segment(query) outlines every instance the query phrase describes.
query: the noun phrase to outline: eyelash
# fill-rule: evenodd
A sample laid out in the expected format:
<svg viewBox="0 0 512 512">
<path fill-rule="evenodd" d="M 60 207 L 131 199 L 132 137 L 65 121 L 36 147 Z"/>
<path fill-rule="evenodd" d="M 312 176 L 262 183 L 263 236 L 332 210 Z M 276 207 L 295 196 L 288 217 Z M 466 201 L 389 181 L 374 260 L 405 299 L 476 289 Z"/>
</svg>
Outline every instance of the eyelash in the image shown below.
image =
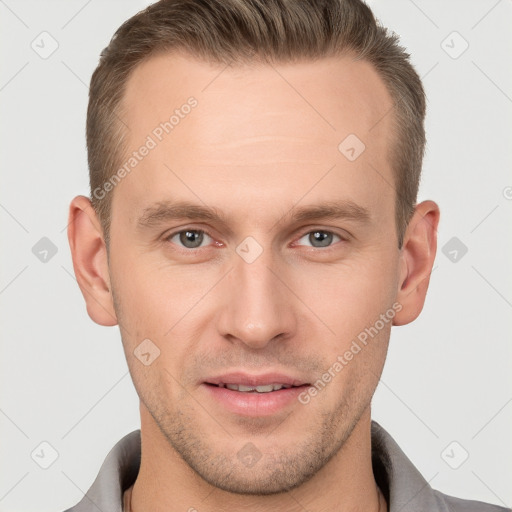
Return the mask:
<svg viewBox="0 0 512 512">
<path fill-rule="evenodd" d="M 321 247 L 305 246 L 310 249 L 315 250 L 321 250 L 324 252 L 328 251 L 333 248 L 336 243 L 343 242 L 349 239 L 335 232 L 325 229 L 317 228 L 315 229 L 311 229 L 302 233 L 298 238 L 298 240 L 302 239 L 305 236 L 315 232 L 320 232 L 330 234 L 337 236 L 340 240 L 339 242 L 335 242 L 331 245 L 326 247 Z M 189 231 L 195 232 L 202 233 L 214 240 L 214 237 L 205 230 L 204 229 L 192 228 L 188 227 L 174 232 L 164 237 L 164 242 L 172 243 L 171 239 L 180 234 Z M 209 246 L 205 246 L 194 248 L 189 248 L 178 246 L 180 250 L 188 253 L 202 249 L 205 249 Z"/>
</svg>

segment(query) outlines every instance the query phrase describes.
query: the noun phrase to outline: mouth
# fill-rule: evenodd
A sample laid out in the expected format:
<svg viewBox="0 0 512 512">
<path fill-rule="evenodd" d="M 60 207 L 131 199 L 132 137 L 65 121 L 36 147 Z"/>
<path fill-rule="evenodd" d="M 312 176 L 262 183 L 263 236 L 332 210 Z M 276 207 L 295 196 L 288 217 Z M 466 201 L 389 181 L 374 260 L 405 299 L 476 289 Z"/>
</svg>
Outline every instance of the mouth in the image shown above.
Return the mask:
<svg viewBox="0 0 512 512">
<path fill-rule="evenodd" d="M 295 385 L 275 383 L 270 384 L 253 386 L 249 385 L 221 383 L 217 384 L 206 382 L 207 385 L 214 386 L 221 388 L 226 388 L 233 391 L 237 391 L 247 393 L 268 393 L 281 390 L 282 389 L 298 388 L 299 387 L 309 386 L 309 384 Z"/>
<path fill-rule="evenodd" d="M 267 393 L 295 387 L 300 387 L 309 385 L 309 383 L 299 377 L 295 377 L 277 372 L 270 372 L 260 375 L 253 375 L 240 371 L 233 372 L 208 378 L 204 383 L 206 384 L 241 392 L 248 392 Z"/>
<path fill-rule="evenodd" d="M 305 391 L 310 385 L 306 380 L 275 372 L 262 375 L 252 375 L 242 372 L 235 372 L 209 378 L 202 382 L 204 391 L 223 409 L 232 414 L 255 417 L 270 416 L 277 414 L 297 404 L 299 395 Z"/>
</svg>

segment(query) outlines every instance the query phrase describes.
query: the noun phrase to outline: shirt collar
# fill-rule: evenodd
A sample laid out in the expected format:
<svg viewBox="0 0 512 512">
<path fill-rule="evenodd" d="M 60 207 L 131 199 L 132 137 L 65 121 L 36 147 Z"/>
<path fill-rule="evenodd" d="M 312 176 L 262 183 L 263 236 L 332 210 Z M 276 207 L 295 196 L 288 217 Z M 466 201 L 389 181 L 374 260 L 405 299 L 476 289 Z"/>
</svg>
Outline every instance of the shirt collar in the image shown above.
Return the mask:
<svg viewBox="0 0 512 512">
<path fill-rule="evenodd" d="M 371 428 L 372 450 L 372 461 L 375 478 L 386 499 L 389 512 L 419 512 L 424 511 L 433 512 L 447 509 L 440 507 L 439 498 L 440 493 L 434 491 L 393 439 L 377 422 L 372 421 Z M 140 467 L 141 447 L 140 428 L 123 437 L 109 452 L 95 480 L 89 490 L 80 502 L 65 512 L 96 512 L 98 509 L 103 512 L 123 512 L 123 492 L 134 483 Z"/>
</svg>

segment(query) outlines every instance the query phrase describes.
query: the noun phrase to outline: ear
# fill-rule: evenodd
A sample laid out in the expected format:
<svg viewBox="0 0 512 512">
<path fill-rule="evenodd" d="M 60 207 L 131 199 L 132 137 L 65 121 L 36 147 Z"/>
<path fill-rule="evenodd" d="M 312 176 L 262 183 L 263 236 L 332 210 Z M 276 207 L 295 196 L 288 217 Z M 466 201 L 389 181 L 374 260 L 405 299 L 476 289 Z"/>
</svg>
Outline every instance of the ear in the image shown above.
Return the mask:
<svg viewBox="0 0 512 512">
<path fill-rule="evenodd" d="M 400 273 L 399 288 L 396 300 L 402 305 L 402 309 L 395 315 L 393 325 L 403 325 L 411 322 L 417 318 L 423 308 L 437 248 L 437 231 L 440 215 L 439 207 L 432 201 L 424 201 L 416 206 L 413 216 L 406 230 L 400 257 Z"/>
<path fill-rule="evenodd" d="M 74 270 L 78 284 L 86 302 L 87 312 L 93 321 L 104 326 L 113 326 L 118 323 L 113 305 L 113 299 L 111 289 L 106 247 L 100 222 L 90 200 L 84 196 L 77 196 L 72 201 L 69 208 L 68 237 L 71 250 Z"/>
</svg>

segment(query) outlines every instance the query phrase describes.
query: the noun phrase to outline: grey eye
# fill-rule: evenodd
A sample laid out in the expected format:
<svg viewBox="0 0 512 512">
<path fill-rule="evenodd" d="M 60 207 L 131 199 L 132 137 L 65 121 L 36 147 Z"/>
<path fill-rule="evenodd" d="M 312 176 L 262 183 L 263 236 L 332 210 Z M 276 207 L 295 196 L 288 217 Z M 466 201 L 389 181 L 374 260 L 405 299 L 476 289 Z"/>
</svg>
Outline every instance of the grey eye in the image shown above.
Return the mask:
<svg viewBox="0 0 512 512">
<path fill-rule="evenodd" d="M 192 249 L 199 248 L 202 244 L 206 237 L 210 238 L 204 231 L 198 230 L 184 230 L 177 233 L 168 238 L 169 241 L 173 241 L 178 244 L 188 249 Z"/>
<path fill-rule="evenodd" d="M 323 230 L 316 230 L 311 232 L 304 235 L 300 240 L 306 239 L 312 245 L 310 246 L 318 248 L 330 246 L 333 242 L 333 237 L 337 237 L 341 241 L 341 237 L 331 232 Z"/>
</svg>

